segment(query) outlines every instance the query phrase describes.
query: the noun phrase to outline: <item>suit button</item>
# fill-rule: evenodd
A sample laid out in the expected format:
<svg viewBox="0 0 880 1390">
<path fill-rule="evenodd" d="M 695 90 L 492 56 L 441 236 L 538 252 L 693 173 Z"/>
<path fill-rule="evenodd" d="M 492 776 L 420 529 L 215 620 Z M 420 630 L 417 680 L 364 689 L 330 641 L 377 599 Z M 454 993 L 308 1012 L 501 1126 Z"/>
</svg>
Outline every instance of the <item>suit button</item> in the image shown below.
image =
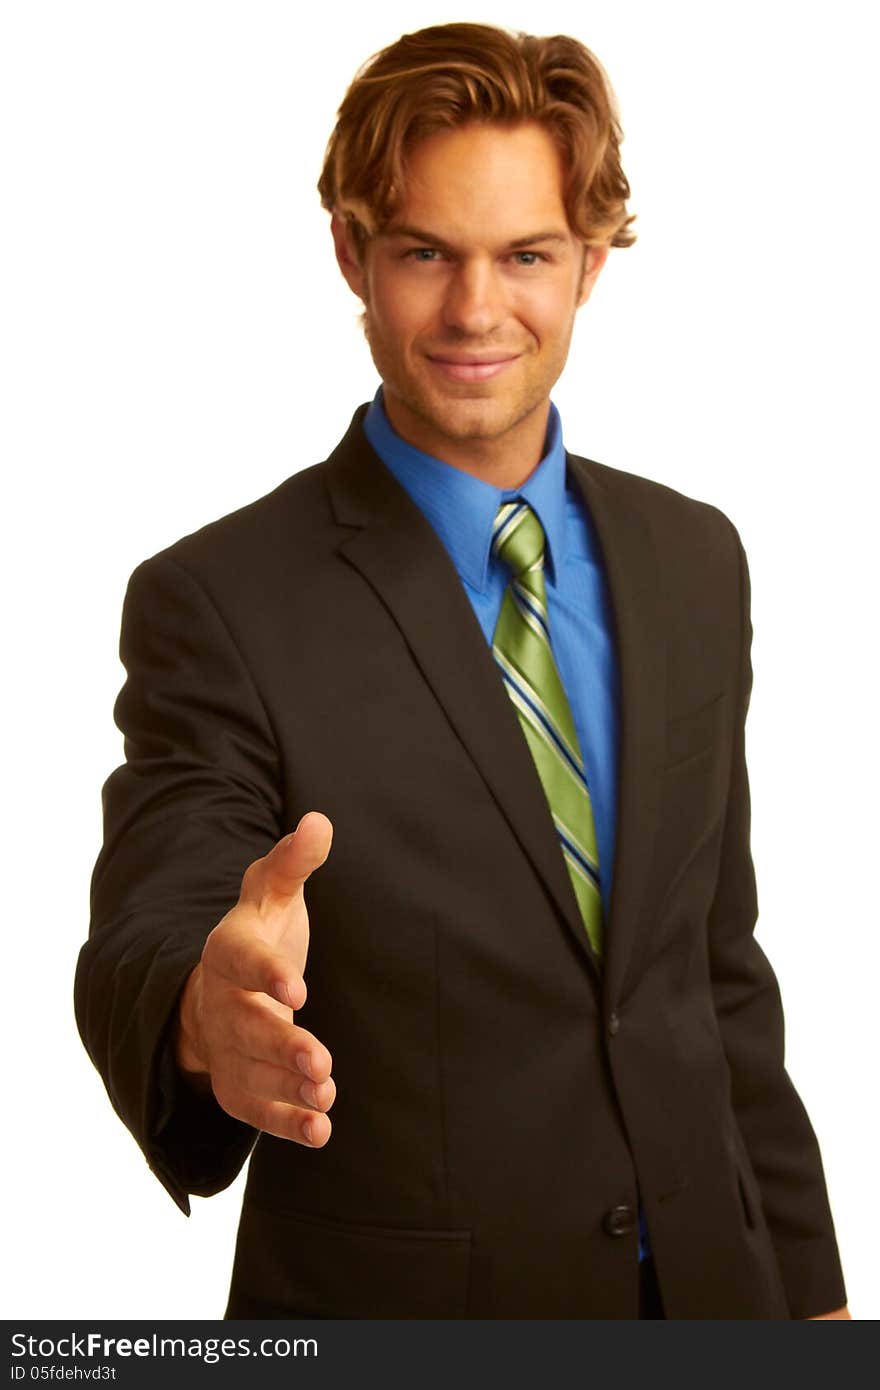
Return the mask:
<svg viewBox="0 0 880 1390">
<path fill-rule="evenodd" d="M 616 1012 L 612 1011 L 608 1020 L 608 1031 L 611 1036 L 615 1036 L 619 1030 L 620 1024 L 619 1018 Z"/>
<path fill-rule="evenodd" d="M 605 1215 L 602 1223 L 603 1229 L 608 1236 L 620 1237 L 630 1234 L 635 1228 L 637 1221 L 635 1210 L 627 1205 L 619 1205 L 610 1209 Z"/>
</svg>

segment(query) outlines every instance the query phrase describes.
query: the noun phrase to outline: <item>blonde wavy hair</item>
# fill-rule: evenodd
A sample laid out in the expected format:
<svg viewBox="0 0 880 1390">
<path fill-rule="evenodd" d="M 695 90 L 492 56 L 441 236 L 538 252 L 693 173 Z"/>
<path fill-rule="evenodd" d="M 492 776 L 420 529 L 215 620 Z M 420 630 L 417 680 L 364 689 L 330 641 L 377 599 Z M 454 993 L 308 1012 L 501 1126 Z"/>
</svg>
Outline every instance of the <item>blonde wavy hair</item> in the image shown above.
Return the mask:
<svg viewBox="0 0 880 1390">
<path fill-rule="evenodd" d="M 436 132 L 479 121 L 514 125 L 528 121 L 537 122 L 549 133 L 561 155 L 564 174 L 563 199 L 572 233 L 588 245 L 632 246 L 636 238 L 625 206 L 631 190 L 620 163 L 621 130 L 614 93 L 600 63 L 582 43 L 568 36 L 539 37 L 475 23 L 450 23 L 407 34 L 369 58 L 358 70 L 340 105 L 317 186 L 323 207 L 349 221 L 357 255 L 362 256 L 368 240 L 391 221 L 405 186 L 408 153 L 420 140 Z"/>
</svg>

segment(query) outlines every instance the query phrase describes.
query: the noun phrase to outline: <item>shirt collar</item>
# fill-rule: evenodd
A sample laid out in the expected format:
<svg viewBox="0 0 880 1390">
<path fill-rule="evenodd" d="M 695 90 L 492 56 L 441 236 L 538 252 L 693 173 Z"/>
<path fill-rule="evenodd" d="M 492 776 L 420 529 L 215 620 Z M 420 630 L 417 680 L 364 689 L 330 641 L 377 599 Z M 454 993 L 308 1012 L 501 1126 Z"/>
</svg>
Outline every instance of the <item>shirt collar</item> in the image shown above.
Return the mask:
<svg viewBox="0 0 880 1390">
<path fill-rule="evenodd" d="M 443 542 L 462 578 L 473 588 L 481 592 L 486 588 L 493 526 L 499 505 L 520 496 L 535 511 L 545 532 L 545 559 L 555 581 L 566 551 L 565 457 L 560 416 L 551 402 L 543 458 L 521 488 L 503 490 L 419 450 L 401 438 L 388 421 L 380 386 L 364 417 L 363 426 L 370 445 L 428 519 Z"/>
</svg>

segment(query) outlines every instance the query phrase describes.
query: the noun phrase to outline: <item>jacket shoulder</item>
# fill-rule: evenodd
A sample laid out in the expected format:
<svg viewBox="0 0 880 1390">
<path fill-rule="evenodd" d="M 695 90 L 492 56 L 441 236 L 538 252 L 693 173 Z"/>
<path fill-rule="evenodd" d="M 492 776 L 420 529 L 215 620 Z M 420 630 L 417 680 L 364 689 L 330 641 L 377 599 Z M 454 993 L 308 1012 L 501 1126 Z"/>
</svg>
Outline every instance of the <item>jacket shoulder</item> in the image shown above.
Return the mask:
<svg viewBox="0 0 880 1390">
<path fill-rule="evenodd" d="M 310 554 L 325 553 L 331 537 L 338 535 L 326 489 L 326 460 L 299 470 L 263 496 L 186 534 L 142 561 L 135 571 L 181 570 L 215 595 L 238 583 L 259 582 L 272 583 L 280 565 L 286 573 L 292 563 L 308 563 Z"/>
<path fill-rule="evenodd" d="M 634 508 L 646 518 L 658 543 L 680 545 L 690 539 L 738 551 L 741 547 L 740 533 L 725 512 L 715 505 L 688 495 L 664 483 L 581 456 L 569 454 L 569 459 L 576 470 L 590 477 L 594 483 L 619 503 Z"/>
<path fill-rule="evenodd" d="M 311 465 L 290 476 L 266 494 L 180 538 L 160 553 L 185 565 L 199 563 L 203 557 L 218 555 L 225 557 L 259 550 L 276 542 L 286 542 L 314 528 L 323 515 L 331 519 L 325 480 L 326 462 Z"/>
</svg>

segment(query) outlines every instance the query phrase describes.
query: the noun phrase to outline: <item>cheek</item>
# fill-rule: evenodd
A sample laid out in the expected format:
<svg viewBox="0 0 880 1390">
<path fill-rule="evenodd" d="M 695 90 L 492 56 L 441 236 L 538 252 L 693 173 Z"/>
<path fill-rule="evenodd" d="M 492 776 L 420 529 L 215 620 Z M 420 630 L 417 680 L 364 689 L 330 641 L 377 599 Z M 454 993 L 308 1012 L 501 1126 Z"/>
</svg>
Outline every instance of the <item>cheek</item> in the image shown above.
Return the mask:
<svg viewBox="0 0 880 1390">
<path fill-rule="evenodd" d="M 555 342 L 567 339 L 570 333 L 575 311 L 575 300 L 573 292 L 568 285 L 564 287 L 534 286 L 530 288 L 524 287 L 513 299 L 513 310 L 516 317 L 543 346 L 551 347 Z"/>
<path fill-rule="evenodd" d="M 374 286 L 372 297 L 372 308 L 377 325 L 396 339 L 403 345 L 428 327 L 435 311 L 430 301 L 431 297 L 423 291 L 417 295 L 405 281 L 388 281 L 378 287 Z"/>
</svg>

